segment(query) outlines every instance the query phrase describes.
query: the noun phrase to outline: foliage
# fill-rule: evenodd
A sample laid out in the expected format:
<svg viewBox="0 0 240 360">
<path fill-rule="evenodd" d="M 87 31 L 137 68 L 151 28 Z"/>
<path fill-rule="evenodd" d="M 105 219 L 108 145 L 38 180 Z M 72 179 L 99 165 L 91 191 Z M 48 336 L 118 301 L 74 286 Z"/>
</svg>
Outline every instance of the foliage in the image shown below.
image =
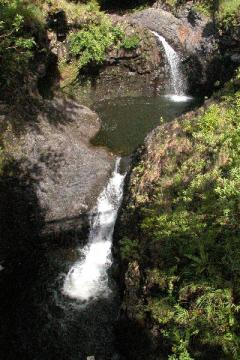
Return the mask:
<svg viewBox="0 0 240 360">
<path fill-rule="evenodd" d="M 218 25 L 220 29 L 221 30 L 227 32 L 232 31 L 232 33 L 235 29 L 239 29 L 240 15 L 240 0 L 228 1 L 223 0 L 220 4 L 218 15 Z"/>
<path fill-rule="evenodd" d="M 143 192 L 151 190 L 151 198 L 137 210 L 140 221 L 137 232 L 141 236 L 131 235 L 135 239 L 133 244 L 138 243 L 138 254 L 134 255 L 146 269 L 145 273 L 146 283 L 155 284 L 149 287 L 145 311 L 158 326 L 160 332 L 166 339 L 172 349 L 168 359 L 191 359 L 210 358 L 216 352 L 219 358 L 240 359 L 239 321 L 240 299 L 240 256 L 237 250 L 240 246 L 240 227 L 239 223 L 240 191 L 240 91 L 224 96 L 220 104 L 211 104 L 203 114 L 194 119 L 185 118 L 181 126 L 182 132 L 174 138 L 174 148 L 169 147 L 171 143 L 162 129 L 159 133 L 159 144 L 155 155 L 161 165 L 161 173 L 152 185 L 146 184 L 146 191 L 139 187 L 134 199 L 145 196 Z M 141 172 L 137 173 L 140 181 L 135 180 L 135 184 L 140 184 L 145 173 L 149 173 L 149 179 L 154 177 L 147 162 L 143 171 L 141 162 Z M 128 239 L 128 248 L 132 247 Z"/>
<path fill-rule="evenodd" d="M 113 27 L 110 21 L 107 17 L 103 16 L 101 20 L 100 24 L 96 24 L 90 25 L 86 27 L 78 32 L 70 34 L 68 38 L 70 46 L 70 51 L 72 55 L 78 59 L 78 65 L 80 69 L 86 66 L 90 63 L 98 64 L 102 64 L 105 59 L 107 50 L 121 37 L 122 33 L 120 29 Z"/>
<path fill-rule="evenodd" d="M 219 3 L 219 12 L 222 17 L 223 17 L 227 14 L 232 14 L 236 13 L 237 10 L 238 12 L 240 5 L 240 1 L 238 0 L 220 0 Z"/>
<path fill-rule="evenodd" d="M 99 23 L 90 24 L 86 25 L 83 29 L 77 32 L 73 32 L 68 36 L 68 40 L 70 48 L 70 52 L 73 57 L 77 59 L 79 70 L 91 64 L 98 65 L 102 64 L 105 61 L 108 50 L 122 48 L 128 50 L 132 50 L 138 47 L 141 39 L 136 34 L 128 36 L 126 35 L 121 27 L 112 25 L 110 20 L 106 15 L 101 14 Z"/>
<path fill-rule="evenodd" d="M 139 250 L 139 245 L 137 240 L 130 240 L 129 238 L 125 237 L 121 239 L 120 244 L 121 255 L 122 259 L 128 259 L 134 260 L 139 258 L 139 254 L 138 256 Z"/>
<path fill-rule="evenodd" d="M 95 1 L 94 0 L 86 2 L 81 3 L 64 0 L 50 0 L 48 3 L 50 13 L 54 13 L 60 10 L 64 11 L 68 20 L 68 21 L 75 22 L 79 22 L 79 19 L 81 19 L 81 22 L 88 21 L 93 22 L 97 21 L 97 19 L 100 13 L 99 4 Z"/>
<path fill-rule="evenodd" d="M 27 68 L 29 61 L 33 56 L 33 50 L 36 44 L 31 30 L 35 25 L 39 31 L 42 25 L 40 13 L 38 8 L 32 4 L 19 0 L 0 0 L 0 64 L 1 68 L 0 75 L 0 80 L 2 91 L 13 87 L 17 77 L 21 76 L 25 69 Z"/>
<path fill-rule="evenodd" d="M 206 2 L 206 1 L 204 2 L 198 2 L 194 3 L 193 9 L 198 12 L 206 16 L 209 16 L 211 13 L 212 6 L 211 2 Z"/>
<path fill-rule="evenodd" d="M 132 36 L 125 37 L 122 42 L 121 44 L 121 48 L 122 47 L 127 50 L 132 50 L 137 48 L 138 47 L 140 42 L 140 38 L 136 35 L 132 35 Z"/>
<path fill-rule="evenodd" d="M 222 22 L 230 24 L 230 19 L 235 18 L 237 13 L 239 13 L 240 5 L 240 0 L 194 0 L 191 5 L 192 5 L 192 9 L 200 13 L 205 16 L 213 16 L 221 24 Z M 184 4 L 188 4 L 188 0 L 161 0 L 162 3 L 168 6 L 171 10 L 175 10 Z"/>
</svg>

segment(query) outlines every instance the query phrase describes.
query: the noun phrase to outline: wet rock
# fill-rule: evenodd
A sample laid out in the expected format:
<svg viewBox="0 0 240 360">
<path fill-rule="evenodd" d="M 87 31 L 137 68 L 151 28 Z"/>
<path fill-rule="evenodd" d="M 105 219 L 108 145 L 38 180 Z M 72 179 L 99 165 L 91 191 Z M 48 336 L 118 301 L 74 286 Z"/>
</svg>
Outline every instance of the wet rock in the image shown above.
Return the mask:
<svg viewBox="0 0 240 360">
<path fill-rule="evenodd" d="M 219 76 L 219 72 L 222 71 L 221 64 L 218 58 L 220 57 L 217 37 L 215 31 L 215 27 L 212 20 L 195 12 L 191 7 L 186 6 L 182 8 L 177 17 L 165 10 L 152 8 L 146 9 L 128 16 L 127 18 L 130 23 L 139 24 L 162 35 L 181 56 L 183 69 L 189 78 L 190 92 L 194 92 L 197 87 L 202 91 L 211 85 Z"/>
<path fill-rule="evenodd" d="M 120 96 L 128 96 L 151 95 L 163 92 L 166 86 L 169 82 L 166 60 L 164 54 L 155 37 L 148 29 L 138 25 L 132 25 L 127 22 L 124 17 L 117 17 L 117 24 L 123 27 L 127 36 L 137 35 L 140 39 L 140 43 L 136 49 L 129 49 L 119 48 L 111 49 L 107 55 L 105 65 L 94 71 L 94 69 L 83 78 L 80 89 L 74 92 L 77 100 L 88 105 L 95 101 L 112 98 Z"/>
</svg>

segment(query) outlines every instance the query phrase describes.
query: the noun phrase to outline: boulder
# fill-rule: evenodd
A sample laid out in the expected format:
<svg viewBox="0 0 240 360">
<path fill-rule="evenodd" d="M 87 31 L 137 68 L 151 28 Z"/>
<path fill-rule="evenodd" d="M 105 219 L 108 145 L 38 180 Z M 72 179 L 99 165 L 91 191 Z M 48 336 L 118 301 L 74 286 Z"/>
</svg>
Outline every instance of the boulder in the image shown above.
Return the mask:
<svg viewBox="0 0 240 360">
<path fill-rule="evenodd" d="M 96 113 L 86 107 L 66 98 L 55 98 L 54 100 L 41 102 L 33 111 L 32 106 L 27 110 L 32 113 L 29 120 L 25 119 L 24 129 L 19 130 L 20 134 L 14 138 L 15 145 L 11 151 L 14 159 L 20 163 L 22 173 L 26 174 L 30 182 L 34 183 L 34 190 L 44 217 L 43 235 L 51 235 L 57 238 L 60 233 L 64 234 L 68 231 L 77 234 L 88 221 L 88 212 L 93 207 L 100 192 L 105 185 L 113 166 L 114 156 L 105 149 L 92 146 L 90 140 L 100 128 L 100 122 Z"/>
</svg>

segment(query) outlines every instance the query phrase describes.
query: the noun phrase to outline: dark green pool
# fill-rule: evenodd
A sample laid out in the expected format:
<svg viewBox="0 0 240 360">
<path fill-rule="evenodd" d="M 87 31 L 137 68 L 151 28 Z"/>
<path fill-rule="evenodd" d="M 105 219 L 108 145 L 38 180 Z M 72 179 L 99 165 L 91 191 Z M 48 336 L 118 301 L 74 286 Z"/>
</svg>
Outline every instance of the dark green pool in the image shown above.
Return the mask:
<svg viewBox="0 0 240 360">
<path fill-rule="evenodd" d="M 102 101 L 95 104 L 95 110 L 99 115 L 102 122 L 102 126 L 100 131 L 92 141 L 93 145 L 99 145 L 106 146 L 116 153 L 127 155 L 131 154 L 139 145 L 143 143 L 145 137 L 150 131 L 160 124 L 161 116 L 165 121 L 169 121 L 189 110 L 195 106 L 200 101 L 192 98 L 181 98 L 161 96 L 157 96 L 155 97 L 144 97 L 120 98 Z"/>
</svg>

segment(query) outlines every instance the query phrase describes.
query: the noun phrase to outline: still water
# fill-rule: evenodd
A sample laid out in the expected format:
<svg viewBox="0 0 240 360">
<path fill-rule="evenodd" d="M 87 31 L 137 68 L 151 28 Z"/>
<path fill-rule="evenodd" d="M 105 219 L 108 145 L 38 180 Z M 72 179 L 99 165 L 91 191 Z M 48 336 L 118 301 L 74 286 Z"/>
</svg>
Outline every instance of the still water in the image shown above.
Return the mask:
<svg viewBox="0 0 240 360">
<path fill-rule="evenodd" d="M 172 95 L 162 95 L 164 96 L 148 97 L 129 97 L 106 100 L 95 104 L 95 110 L 99 115 L 102 122 L 102 127 L 100 131 L 92 141 L 93 145 L 99 145 L 106 146 L 114 152 L 123 155 L 130 155 L 137 147 L 143 143 L 144 139 L 149 132 L 160 124 L 161 117 L 165 121 L 169 121 L 193 108 L 200 101 L 191 97 Z"/>
</svg>

